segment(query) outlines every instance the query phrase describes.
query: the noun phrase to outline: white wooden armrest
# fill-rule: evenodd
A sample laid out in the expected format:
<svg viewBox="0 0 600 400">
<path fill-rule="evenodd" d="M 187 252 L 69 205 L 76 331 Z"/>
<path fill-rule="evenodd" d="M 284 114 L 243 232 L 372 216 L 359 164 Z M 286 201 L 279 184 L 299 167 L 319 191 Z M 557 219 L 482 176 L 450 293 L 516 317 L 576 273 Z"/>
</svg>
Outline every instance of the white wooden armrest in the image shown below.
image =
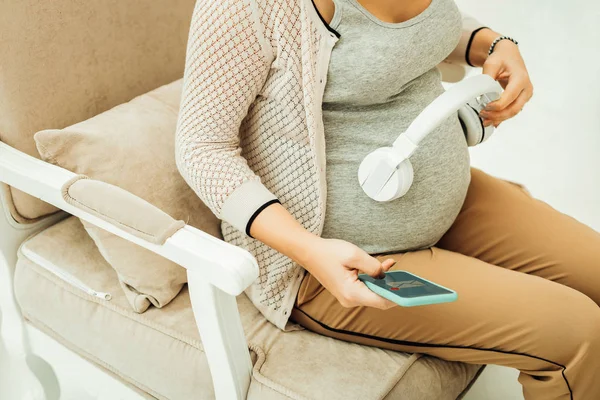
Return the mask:
<svg viewBox="0 0 600 400">
<path fill-rule="evenodd" d="M 236 296 L 242 293 L 258 276 L 259 270 L 256 260 L 249 252 L 188 225 L 178 230 L 161 245 L 154 244 L 130 233 L 111 223 L 65 201 L 61 192 L 62 185 L 77 176 L 72 172 L 30 156 L 0 142 L 0 181 L 51 204 L 65 211 L 158 254 L 178 264 L 187 269 L 191 302 L 205 352 L 208 359 L 217 399 L 245 399 L 249 386 L 252 367 L 247 344 L 237 307 Z"/>
<path fill-rule="evenodd" d="M 104 220 L 66 202 L 61 193 L 61 187 L 68 181 L 76 176 L 73 172 L 32 157 L 0 142 L 0 181 L 12 186 L 121 237 L 135 243 L 176 263 L 190 271 L 199 272 L 206 281 L 233 296 L 240 295 L 258 276 L 258 266 L 254 257 L 246 250 L 228 243 L 191 226 L 187 225 L 168 238 L 163 245 L 156 245 L 135 236 Z"/>
</svg>

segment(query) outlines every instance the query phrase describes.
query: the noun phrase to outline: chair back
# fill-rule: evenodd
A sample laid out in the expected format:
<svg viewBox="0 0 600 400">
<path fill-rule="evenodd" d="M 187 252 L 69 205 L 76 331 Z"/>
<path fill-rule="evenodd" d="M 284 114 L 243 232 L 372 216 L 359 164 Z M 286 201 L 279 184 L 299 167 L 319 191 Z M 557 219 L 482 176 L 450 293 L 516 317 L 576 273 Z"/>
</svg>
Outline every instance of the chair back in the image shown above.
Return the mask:
<svg viewBox="0 0 600 400">
<path fill-rule="evenodd" d="M 21 151 L 39 158 L 33 137 L 37 131 L 48 128 L 63 128 L 91 117 L 157 87 L 175 80 L 183 76 L 187 38 L 195 0 L 108 0 L 96 1 L 62 0 L 43 1 L 35 0 L 0 0 L 0 140 Z M 9 188 L 9 209 L 17 221 L 24 223 L 33 221 L 58 210 L 52 206 L 13 188 Z"/>
</svg>

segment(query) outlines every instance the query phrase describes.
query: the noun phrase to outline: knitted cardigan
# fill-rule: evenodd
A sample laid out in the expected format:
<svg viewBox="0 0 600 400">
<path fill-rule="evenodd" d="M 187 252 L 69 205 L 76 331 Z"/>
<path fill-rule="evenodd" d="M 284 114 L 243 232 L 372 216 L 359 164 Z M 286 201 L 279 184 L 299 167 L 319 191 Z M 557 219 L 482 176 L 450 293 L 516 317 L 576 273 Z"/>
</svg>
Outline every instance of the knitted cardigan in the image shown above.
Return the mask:
<svg viewBox="0 0 600 400">
<path fill-rule="evenodd" d="M 309 231 L 320 235 L 323 227 L 326 199 L 324 130 L 321 109 L 330 54 L 340 35 L 324 22 L 311 0 L 198 0 L 194 8 L 188 40 L 181 102 L 177 125 L 175 153 L 177 166 L 186 182 L 220 220 L 224 240 L 249 251 L 256 259 L 260 269 L 259 278 L 244 292 L 265 318 L 283 331 L 303 330 L 303 327 L 288 320 L 302 279 L 307 270 L 288 257 L 249 235 L 249 228 L 256 215 L 269 204 L 279 202 Z M 483 25 L 463 13 L 463 31 L 455 49 L 443 62 L 464 64 L 471 37 Z"/>
</svg>

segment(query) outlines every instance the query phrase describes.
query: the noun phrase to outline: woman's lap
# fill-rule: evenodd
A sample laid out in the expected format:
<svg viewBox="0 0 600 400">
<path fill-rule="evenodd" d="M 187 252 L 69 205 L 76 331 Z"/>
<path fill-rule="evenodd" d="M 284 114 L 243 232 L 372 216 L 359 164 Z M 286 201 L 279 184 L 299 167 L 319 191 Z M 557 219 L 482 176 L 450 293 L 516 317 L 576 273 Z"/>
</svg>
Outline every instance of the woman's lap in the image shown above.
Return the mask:
<svg viewBox="0 0 600 400">
<path fill-rule="evenodd" d="M 453 225 L 436 245 L 441 248 L 476 258 L 494 265 L 520 272 L 539 276 L 573 288 L 592 298 L 596 303 L 600 305 L 600 234 L 577 220 L 556 210 L 546 203 L 529 195 L 525 190 L 512 183 L 492 176 L 473 168 L 471 184 L 463 207 Z"/>
<path fill-rule="evenodd" d="M 458 291 L 458 301 L 451 303 L 407 308 L 399 307 L 383 310 L 367 307 L 345 308 L 308 273 L 302 284 L 291 317 L 309 329 L 344 340 L 402 351 L 426 353 L 442 358 L 473 363 L 493 363 L 536 372 L 521 375 L 520 379 L 532 396 L 548 393 L 549 387 L 556 398 L 570 398 L 569 379 L 579 388 L 590 388 L 594 383 L 579 370 L 596 363 L 587 357 L 573 358 L 582 344 L 588 345 L 590 354 L 597 358 L 600 353 L 594 334 L 600 336 L 600 277 L 596 265 L 600 259 L 600 235 L 586 226 L 535 199 L 518 186 L 473 169 L 471 185 L 463 208 L 453 226 L 433 249 L 397 254 L 375 256 L 380 259 L 391 257 L 398 260 L 392 270 L 406 270 Z"/>
</svg>

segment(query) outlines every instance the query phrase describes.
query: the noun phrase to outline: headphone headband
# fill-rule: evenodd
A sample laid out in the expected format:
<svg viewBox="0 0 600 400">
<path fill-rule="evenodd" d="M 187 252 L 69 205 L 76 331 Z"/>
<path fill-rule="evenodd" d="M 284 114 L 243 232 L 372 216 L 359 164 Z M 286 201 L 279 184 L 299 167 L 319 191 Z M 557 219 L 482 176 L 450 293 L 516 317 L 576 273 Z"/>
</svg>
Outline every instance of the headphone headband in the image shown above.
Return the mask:
<svg viewBox="0 0 600 400">
<path fill-rule="evenodd" d="M 371 152 L 364 158 L 359 167 L 358 176 L 359 183 L 367 195 L 376 201 L 389 201 L 404 195 L 412 184 L 414 172 L 409 158 L 416 150 L 420 142 L 424 138 L 454 113 L 463 114 L 468 108 L 467 116 L 480 122 L 479 110 L 488 103 L 499 98 L 502 89 L 501 85 L 490 76 L 485 74 L 481 74 L 466 79 L 452 86 L 428 105 L 409 126 L 406 131 L 395 140 L 392 146 L 381 147 Z M 483 141 L 489 134 L 482 126 L 482 132 L 475 141 L 468 138 L 473 135 L 466 131 L 467 143 Z"/>
<path fill-rule="evenodd" d="M 463 106 L 467 103 L 480 96 L 486 96 L 491 93 L 499 93 L 503 90 L 499 83 L 490 76 L 486 74 L 480 74 L 475 76 L 468 78 L 451 87 L 438 97 L 425 108 L 410 125 L 405 132 L 396 139 L 393 144 L 394 149 L 404 156 L 403 159 L 410 157 L 423 138 L 424 138 L 450 116 L 455 113 Z M 409 143 L 409 147 L 404 147 Z M 488 102 L 492 100 L 488 98 Z"/>
</svg>

